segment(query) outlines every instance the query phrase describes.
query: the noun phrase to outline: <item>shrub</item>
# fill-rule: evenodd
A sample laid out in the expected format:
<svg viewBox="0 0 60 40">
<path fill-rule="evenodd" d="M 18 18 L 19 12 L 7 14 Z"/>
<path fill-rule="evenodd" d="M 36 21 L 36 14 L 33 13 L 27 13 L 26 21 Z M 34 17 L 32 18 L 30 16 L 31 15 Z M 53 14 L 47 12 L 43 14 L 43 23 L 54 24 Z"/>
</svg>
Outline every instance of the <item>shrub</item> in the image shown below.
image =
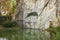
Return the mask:
<svg viewBox="0 0 60 40">
<path fill-rule="evenodd" d="M 3 23 L 3 26 L 8 28 L 16 26 L 18 24 L 14 21 L 7 21 Z"/>
<path fill-rule="evenodd" d="M 7 16 L 9 15 L 5 16 L 0 16 L 0 19 L 4 20 L 8 20 L 6 19 L 11 20 L 12 18 L 12 16 Z"/>
<path fill-rule="evenodd" d="M 2 25 L 5 21 L 10 20 L 13 18 L 10 16 L 0 16 L 0 25 Z"/>
</svg>

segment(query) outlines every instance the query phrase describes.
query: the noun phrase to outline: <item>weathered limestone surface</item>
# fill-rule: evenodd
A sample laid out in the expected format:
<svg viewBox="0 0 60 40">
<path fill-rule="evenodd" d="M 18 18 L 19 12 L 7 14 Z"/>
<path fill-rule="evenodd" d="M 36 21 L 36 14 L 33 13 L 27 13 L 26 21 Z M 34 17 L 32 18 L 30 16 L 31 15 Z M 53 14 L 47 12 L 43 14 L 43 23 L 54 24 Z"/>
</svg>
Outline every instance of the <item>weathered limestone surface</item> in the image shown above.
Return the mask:
<svg viewBox="0 0 60 40">
<path fill-rule="evenodd" d="M 23 20 L 23 24 L 24 24 L 24 26 L 28 27 L 28 28 L 39 28 L 39 29 L 46 29 L 46 28 L 49 28 L 50 25 L 50 22 L 52 26 L 58 26 L 58 19 L 57 19 L 57 4 L 56 5 L 57 1 L 56 0 L 23 0 L 23 2 L 21 3 L 22 5 L 18 6 L 23 8 L 20 8 L 21 11 L 20 11 L 20 13 L 18 14 L 17 18 L 16 18 L 17 20 Z M 37 15 L 36 14 L 34 15 L 32 12 L 36 12 L 37 13 Z M 23 17 L 23 19 L 20 19 L 21 17 Z M 23 16 L 20 16 L 20 15 L 23 15 Z M 22 11 L 21 9 L 23 9 Z M 30 13 L 31 13 L 31 14 Z M 29 14 L 30 14 L 30 15 Z M 28 15 L 29 15 L 29 16 Z M 28 16 L 28 17 L 27 16 Z"/>
<path fill-rule="evenodd" d="M 58 8 L 58 12 L 57 10 L 58 14 L 59 24 L 60 26 L 60 0 L 58 0 L 57 6 Z"/>
</svg>

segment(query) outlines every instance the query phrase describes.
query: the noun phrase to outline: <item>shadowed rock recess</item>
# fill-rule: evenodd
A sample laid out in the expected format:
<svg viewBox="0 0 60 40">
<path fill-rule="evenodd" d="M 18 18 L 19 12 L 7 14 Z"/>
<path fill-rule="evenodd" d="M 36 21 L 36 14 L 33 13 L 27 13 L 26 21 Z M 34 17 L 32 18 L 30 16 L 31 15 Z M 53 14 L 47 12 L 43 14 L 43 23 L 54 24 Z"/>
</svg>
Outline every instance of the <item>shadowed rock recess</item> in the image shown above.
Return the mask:
<svg viewBox="0 0 60 40">
<path fill-rule="evenodd" d="M 17 6 L 17 8 L 16 8 L 16 12 L 15 12 L 13 17 L 14 20 L 17 20 L 17 23 L 20 25 L 20 24 L 23 24 L 24 26 L 28 28 L 39 28 L 39 29 L 46 29 L 50 27 L 50 25 L 52 23 L 52 25 L 51 26 L 58 26 L 59 25 L 58 6 L 57 6 L 58 3 L 57 3 L 59 0 L 57 1 L 57 0 L 20 0 L 20 2 L 19 5 Z M 50 23 L 50 22 L 52 22 Z"/>
</svg>

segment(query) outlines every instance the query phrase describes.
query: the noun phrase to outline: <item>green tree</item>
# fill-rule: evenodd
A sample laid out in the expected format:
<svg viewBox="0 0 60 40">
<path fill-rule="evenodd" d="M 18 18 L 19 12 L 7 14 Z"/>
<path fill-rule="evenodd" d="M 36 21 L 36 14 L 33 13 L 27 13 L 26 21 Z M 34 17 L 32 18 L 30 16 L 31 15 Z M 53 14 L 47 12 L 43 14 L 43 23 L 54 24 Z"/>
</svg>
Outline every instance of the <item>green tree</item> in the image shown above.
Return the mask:
<svg viewBox="0 0 60 40">
<path fill-rule="evenodd" d="M 4 0 L 0 2 L 1 7 L 2 5 L 2 10 L 0 11 L 4 11 L 4 13 L 8 12 L 8 15 L 11 15 L 13 13 L 16 6 L 16 1 L 14 0 Z"/>
</svg>

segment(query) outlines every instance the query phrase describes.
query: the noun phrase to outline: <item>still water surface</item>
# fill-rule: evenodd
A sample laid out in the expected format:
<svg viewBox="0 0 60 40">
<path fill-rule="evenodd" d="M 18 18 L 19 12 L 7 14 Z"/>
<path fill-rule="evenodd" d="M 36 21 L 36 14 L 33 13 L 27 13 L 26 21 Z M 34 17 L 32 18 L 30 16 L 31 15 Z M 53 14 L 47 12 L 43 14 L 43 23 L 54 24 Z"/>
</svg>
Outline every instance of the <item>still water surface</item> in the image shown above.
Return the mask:
<svg viewBox="0 0 60 40">
<path fill-rule="evenodd" d="M 30 29 L 22 29 L 18 30 L 0 30 L 0 40 L 51 40 L 51 34 L 50 36 L 51 33 L 47 31 L 40 30 Z"/>
</svg>

